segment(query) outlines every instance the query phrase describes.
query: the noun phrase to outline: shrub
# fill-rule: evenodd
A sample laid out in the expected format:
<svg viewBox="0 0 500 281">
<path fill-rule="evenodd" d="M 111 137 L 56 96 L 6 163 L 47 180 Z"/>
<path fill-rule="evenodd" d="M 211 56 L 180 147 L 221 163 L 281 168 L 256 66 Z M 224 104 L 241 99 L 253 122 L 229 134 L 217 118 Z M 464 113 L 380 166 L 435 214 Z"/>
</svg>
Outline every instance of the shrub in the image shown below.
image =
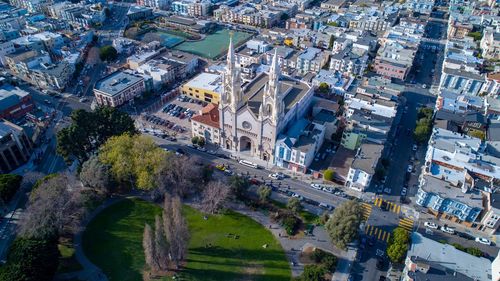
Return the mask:
<svg viewBox="0 0 500 281">
<path fill-rule="evenodd" d="M 11 174 L 1 174 L 0 177 L 0 197 L 3 202 L 7 202 L 10 201 L 20 187 L 22 179 L 22 176 Z"/>
<path fill-rule="evenodd" d="M 332 181 L 334 177 L 335 173 L 336 172 L 330 169 L 326 169 L 328 170 L 325 170 L 323 174 L 323 178 L 328 181 Z"/>
<path fill-rule="evenodd" d="M 478 257 L 482 257 L 483 256 L 483 252 L 480 249 L 473 247 L 469 248 L 467 248 L 466 251 L 468 253 L 471 255 Z"/>
<path fill-rule="evenodd" d="M 335 269 L 337 262 L 337 257 L 334 255 L 328 252 L 323 251 L 323 250 L 316 248 L 312 253 L 312 258 L 315 262 L 320 264 L 322 265 L 328 270 L 332 272 L 336 270 Z"/>
<path fill-rule="evenodd" d="M 282 214 L 280 217 L 282 226 L 284 227 L 288 235 L 294 235 L 296 232 L 300 224 L 300 219 L 299 219 L 295 216 L 292 214 L 288 213 L 286 214 Z"/>
</svg>

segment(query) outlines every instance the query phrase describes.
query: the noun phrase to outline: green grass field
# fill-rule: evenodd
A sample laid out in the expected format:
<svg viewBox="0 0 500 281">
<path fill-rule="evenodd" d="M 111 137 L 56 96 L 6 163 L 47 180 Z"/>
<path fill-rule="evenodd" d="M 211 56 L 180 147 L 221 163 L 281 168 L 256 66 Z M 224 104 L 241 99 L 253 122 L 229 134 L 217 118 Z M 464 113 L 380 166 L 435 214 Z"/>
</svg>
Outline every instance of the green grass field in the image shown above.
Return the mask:
<svg viewBox="0 0 500 281">
<path fill-rule="evenodd" d="M 248 217 L 232 212 L 223 215 L 209 216 L 208 220 L 204 220 L 201 213 L 189 207 L 185 207 L 183 211 L 187 218 L 191 233 L 188 258 L 186 267 L 180 272 L 180 276 L 177 280 L 201 280 L 205 281 L 218 280 L 290 280 L 291 272 L 282 248 L 269 231 L 259 224 Z M 143 279 L 141 273 L 144 266 L 144 257 L 142 247 L 142 235 L 145 222 L 152 223 L 155 214 L 159 214 L 161 210 L 158 206 L 139 200 L 123 200 L 111 206 L 96 217 L 88 226 L 83 237 L 83 244 L 85 252 L 89 259 L 102 269 L 110 280 L 131 281 L 139 281 Z M 265 249 L 261 246 L 265 244 L 269 245 Z M 234 234 L 227 238 L 228 233 Z M 233 235 L 239 235 L 238 240 Z"/>
</svg>

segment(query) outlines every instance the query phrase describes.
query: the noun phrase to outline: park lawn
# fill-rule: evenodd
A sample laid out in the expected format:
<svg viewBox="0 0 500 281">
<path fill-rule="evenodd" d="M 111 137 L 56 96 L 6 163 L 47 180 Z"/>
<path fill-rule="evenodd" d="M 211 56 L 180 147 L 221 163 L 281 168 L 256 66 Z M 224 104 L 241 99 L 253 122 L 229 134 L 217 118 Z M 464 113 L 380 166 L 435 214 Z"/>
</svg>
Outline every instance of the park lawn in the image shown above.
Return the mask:
<svg viewBox="0 0 500 281">
<path fill-rule="evenodd" d="M 222 215 L 210 216 L 205 220 L 202 214 L 194 209 L 186 206 L 183 210 L 188 221 L 191 234 L 187 264 L 180 272 L 181 280 L 264 280 L 289 281 L 291 275 L 290 268 L 284 253 L 280 245 L 269 231 L 259 224 L 248 217 L 232 212 Z M 160 207 L 138 199 L 127 199 L 112 205 L 97 216 L 88 226 L 83 237 L 83 244 L 87 257 L 103 270 L 110 280 L 137 281 L 142 280 L 142 271 L 144 267 L 144 258 L 142 246 L 142 236 L 145 221 L 152 224 L 155 216 L 161 212 Z M 225 236 L 230 233 L 239 236 L 237 239 Z M 269 245 L 265 249 L 261 246 L 265 244 Z"/>
<path fill-rule="evenodd" d="M 246 216 L 230 211 L 223 215 L 212 215 L 205 221 L 201 212 L 189 207 L 184 207 L 184 213 L 188 221 L 191 234 L 187 266 L 181 272 L 181 280 L 204 280 L 208 281 L 223 280 L 262 280 L 289 281 L 291 277 L 291 271 L 283 250 L 278 242 L 270 232 L 257 222 Z M 262 247 L 267 243 L 267 248 Z M 227 234 L 233 235 L 227 238 Z M 236 240 L 235 235 L 239 236 Z"/>
<path fill-rule="evenodd" d="M 154 216 L 161 213 L 161 207 L 138 199 L 126 199 L 112 205 L 103 211 L 94 218 L 87 227 L 83 236 L 83 247 L 86 255 L 93 263 L 100 267 L 111 281 L 138 281 L 142 280 L 142 272 L 145 263 L 142 245 L 142 238 L 145 222 L 154 225 Z"/>
</svg>

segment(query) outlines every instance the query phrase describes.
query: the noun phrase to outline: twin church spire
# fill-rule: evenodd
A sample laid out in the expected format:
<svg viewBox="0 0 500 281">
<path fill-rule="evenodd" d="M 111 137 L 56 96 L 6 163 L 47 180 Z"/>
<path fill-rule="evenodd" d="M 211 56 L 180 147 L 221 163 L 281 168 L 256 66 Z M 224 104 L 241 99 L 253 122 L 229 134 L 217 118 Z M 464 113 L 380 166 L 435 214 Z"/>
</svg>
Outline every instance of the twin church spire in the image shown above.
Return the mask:
<svg viewBox="0 0 500 281">
<path fill-rule="evenodd" d="M 283 112 L 283 104 L 281 94 L 281 84 L 279 80 L 281 76 L 281 70 L 279 64 L 279 58 L 276 50 L 275 50 L 268 76 L 269 76 L 269 80 L 265 87 L 262 103 L 259 108 L 259 119 L 263 120 L 269 117 L 273 123 L 277 124 L 278 121 Z M 231 36 L 227 57 L 227 64 L 225 73 L 223 75 L 224 86 L 221 101 L 223 106 L 230 106 L 232 112 L 235 113 L 240 108 L 243 103 L 242 84 L 239 69 L 236 68 L 236 60 L 233 42 Z"/>
</svg>

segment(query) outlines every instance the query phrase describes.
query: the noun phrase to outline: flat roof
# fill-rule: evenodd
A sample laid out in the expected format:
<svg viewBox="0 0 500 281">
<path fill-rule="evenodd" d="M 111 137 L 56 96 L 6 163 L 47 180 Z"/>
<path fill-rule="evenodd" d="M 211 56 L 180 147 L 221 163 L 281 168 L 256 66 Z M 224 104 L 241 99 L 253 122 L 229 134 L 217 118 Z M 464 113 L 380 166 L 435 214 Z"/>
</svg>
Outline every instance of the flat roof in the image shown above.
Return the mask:
<svg viewBox="0 0 500 281">
<path fill-rule="evenodd" d="M 218 74 L 206 73 L 201 73 L 186 83 L 185 86 L 190 87 L 203 89 L 219 93 L 223 92 L 222 91 L 222 76 Z"/>
<path fill-rule="evenodd" d="M 99 91 L 105 94 L 110 96 L 114 96 L 118 94 L 125 89 L 132 85 L 144 80 L 143 77 L 124 72 L 120 71 L 117 71 L 103 78 L 96 83 L 94 89 Z"/>
<path fill-rule="evenodd" d="M 411 241 L 412 243 L 407 255 L 410 257 L 419 257 L 427 261 L 431 261 L 451 270 L 465 275 L 475 280 L 492 280 L 491 269 L 491 263 L 487 258 L 473 256 L 465 252 L 458 250 L 453 246 L 448 244 L 444 244 L 425 237 L 416 231 L 411 234 Z"/>
<path fill-rule="evenodd" d="M 352 168 L 359 169 L 368 173 L 373 174 L 375 173 L 375 168 L 381 156 L 384 146 L 379 144 L 368 143 L 364 143 L 360 146 L 360 150 L 357 154 L 352 164 Z"/>
</svg>

